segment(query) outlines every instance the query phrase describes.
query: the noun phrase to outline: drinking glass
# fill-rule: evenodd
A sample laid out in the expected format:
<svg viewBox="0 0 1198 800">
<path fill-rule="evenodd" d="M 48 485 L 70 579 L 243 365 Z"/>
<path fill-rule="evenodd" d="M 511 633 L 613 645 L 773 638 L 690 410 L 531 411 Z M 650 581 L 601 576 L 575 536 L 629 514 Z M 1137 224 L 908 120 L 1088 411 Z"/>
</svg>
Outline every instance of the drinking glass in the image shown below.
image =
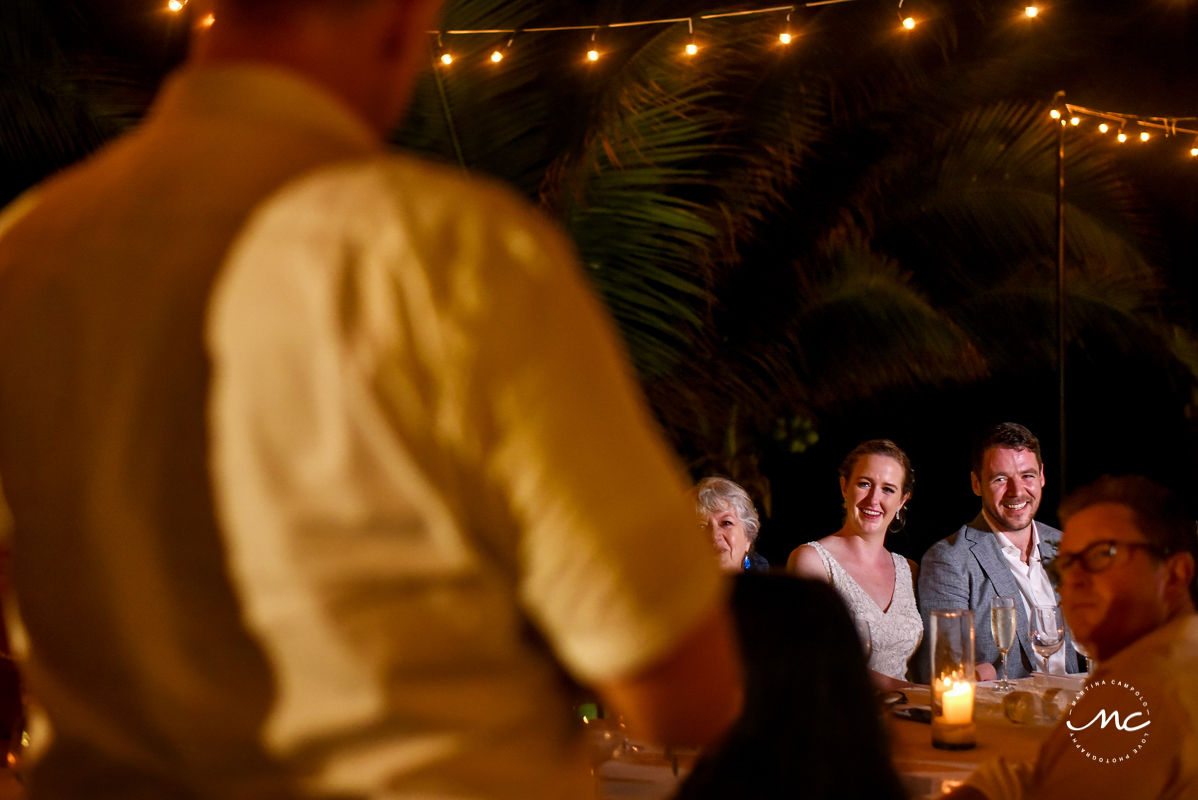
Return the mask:
<svg viewBox="0 0 1198 800">
<path fill-rule="evenodd" d="M 932 743 L 934 747 L 945 749 L 967 749 L 976 745 L 976 727 L 973 719 L 975 694 L 974 677 L 974 659 L 975 637 L 972 612 L 967 609 L 932 610 L 930 625 Z"/>
<path fill-rule="evenodd" d="M 872 655 L 872 642 L 871 629 L 868 620 L 859 617 L 855 617 L 854 622 L 867 663 Z"/>
<path fill-rule="evenodd" d="M 1044 661 L 1044 671 L 1049 672 L 1048 659 L 1063 646 L 1065 628 L 1062 615 L 1058 606 L 1052 605 L 1035 605 L 1030 608 L 1029 633 L 1033 648 Z"/>
<path fill-rule="evenodd" d="M 1001 653 L 1001 680 L 994 686 L 998 692 L 1008 692 L 1014 688 L 1014 684 L 1008 680 L 1008 669 L 1007 665 L 1008 651 L 1012 646 L 1015 638 L 1016 622 L 1016 613 L 1015 598 L 1004 596 L 993 597 L 991 602 L 990 619 L 992 636 Z"/>
</svg>

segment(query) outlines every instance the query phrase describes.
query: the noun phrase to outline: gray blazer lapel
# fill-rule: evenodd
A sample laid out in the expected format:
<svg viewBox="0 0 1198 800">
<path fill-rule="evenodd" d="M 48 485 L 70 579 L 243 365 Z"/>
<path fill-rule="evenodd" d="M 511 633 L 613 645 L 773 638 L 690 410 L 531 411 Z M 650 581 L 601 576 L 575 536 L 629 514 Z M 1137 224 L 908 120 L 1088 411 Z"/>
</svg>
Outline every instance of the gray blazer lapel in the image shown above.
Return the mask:
<svg viewBox="0 0 1198 800">
<path fill-rule="evenodd" d="M 983 618 L 975 620 L 975 625 L 989 625 L 989 604 L 993 596 L 1006 596 L 1016 598 L 1017 636 L 1025 662 L 1034 669 L 1035 663 L 1031 659 L 1034 652 L 1028 632 L 1028 618 L 1018 585 L 994 534 L 980 514 L 970 525 L 968 534 L 973 544 L 971 550 L 993 588 L 993 593 L 981 599 L 985 604 L 975 612 Z M 1011 652 L 1007 658 L 1017 655 Z"/>
</svg>

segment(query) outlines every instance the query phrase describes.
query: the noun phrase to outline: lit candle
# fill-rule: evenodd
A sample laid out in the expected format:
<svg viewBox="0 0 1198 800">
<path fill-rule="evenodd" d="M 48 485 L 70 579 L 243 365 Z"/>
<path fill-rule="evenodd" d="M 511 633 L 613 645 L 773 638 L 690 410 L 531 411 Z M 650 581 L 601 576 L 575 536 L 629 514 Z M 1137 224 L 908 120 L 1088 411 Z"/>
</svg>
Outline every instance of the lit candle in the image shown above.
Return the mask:
<svg viewBox="0 0 1198 800">
<path fill-rule="evenodd" d="M 943 682 L 941 694 L 942 721 L 946 724 L 967 724 L 972 722 L 973 714 L 974 690 L 973 684 L 968 681 L 949 679 Z"/>
</svg>

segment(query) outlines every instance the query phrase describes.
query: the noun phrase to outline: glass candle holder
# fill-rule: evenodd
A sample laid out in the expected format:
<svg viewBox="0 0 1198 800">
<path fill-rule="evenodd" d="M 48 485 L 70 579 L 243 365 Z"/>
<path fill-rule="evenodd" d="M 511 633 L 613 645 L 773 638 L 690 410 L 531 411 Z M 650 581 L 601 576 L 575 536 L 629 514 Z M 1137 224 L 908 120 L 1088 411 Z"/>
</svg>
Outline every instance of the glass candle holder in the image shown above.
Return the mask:
<svg viewBox="0 0 1198 800">
<path fill-rule="evenodd" d="M 932 736 L 932 746 L 943 749 L 968 749 L 976 746 L 976 727 L 973 719 L 975 694 L 974 661 L 975 636 L 972 611 L 964 609 L 932 611 L 930 630 Z"/>
</svg>

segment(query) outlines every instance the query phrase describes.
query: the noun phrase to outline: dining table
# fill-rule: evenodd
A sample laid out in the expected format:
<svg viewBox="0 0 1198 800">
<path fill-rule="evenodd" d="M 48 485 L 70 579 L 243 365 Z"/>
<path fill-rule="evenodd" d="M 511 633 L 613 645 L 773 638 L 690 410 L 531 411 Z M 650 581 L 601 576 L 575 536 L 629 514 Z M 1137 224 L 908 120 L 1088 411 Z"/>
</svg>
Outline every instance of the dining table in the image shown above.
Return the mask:
<svg viewBox="0 0 1198 800">
<path fill-rule="evenodd" d="M 933 800 L 959 785 L 982 763 L 1001 754 L 1010 761 L 1034 762 L 1039 746 L 1058 719 L 1051 709 L 1062 710 L 1082 685 L 1085 676 L 1053 676 L 1036 674 L 1013 681 L 1014 692 L 1001 692 L 994 682 L 980 682 L 975 687 L 974 721 L 976 726 L 976 744 L 970 749 L 945 750 L 933 747 L 931 725 L 899 715 L 906 709 L 927 710 L 930 706 L 930 690 L 926 685 L 911 684 L 901 689 L 901 696 L 889 692 L 883 696 L 882 724 L 889 741 L 891 759 L 910 800 Z M 585 733 L 593 757 L 592 764 L 597 800 L 669 800 L 700 754 L 694 749 L 664 747 L 627 738 L 617 721 L 590 720 Z M 24 800 L 25 794 L 16 772 L 0 766 L 0 800 Z"/>
<path fill-rule="evenodd" d="M 1034 675 L 1012 681 L 1014 689 L 1004 691 L 993 681 L 976 683 L 974 709 L 975 745 L 967 749 L 941 749 L 933 745 L 931 724 L 905 718 L 898 714 L 905 708 L 926 709 L 930 707 L 930 687 L 914 685 L 902 691 L 905 702 L 892 704 L 883 719 L 890 745 L 892 762 L 911 800 L 930 800 L 950 791 L 965 781 L 978 766 L 1001 755 L 1010 762 L 1034 763 L 1041 744 L 1084 682 L 1080 676 Z"/>
<path fill-rule="evenodd" d="M 994 681 L 976 683 L 973 721 L 976 727 L 975 745 L 967 749 L 941 749 L 933 746 L 931 724 L 902 716 L 906 709 L 930 710 L 930 689 L 927 685 L 910 684 L 897 693 L 889 692 L 882 695 L 881 721 L 889 742 L 892 763 L 910 800 L 934 800 L 958 786 L 981 764 L 1000 755 L 1011 761 L 1034 762 L 1040 746 L 1084 681 L 1084 675 L 1063 676 L 1037 674 L 1012 681 L 1015 688 L 1003 691 Z M 602 729 L 602 744 L 611 746 L 611 757 L 594 761 L 597 800 L 632 798 L 639 800 L 668 800 L 687 773 L 698 754 L 694 751 L 663 748 L 622 738 L 618 730 Z"/>
</svg>

